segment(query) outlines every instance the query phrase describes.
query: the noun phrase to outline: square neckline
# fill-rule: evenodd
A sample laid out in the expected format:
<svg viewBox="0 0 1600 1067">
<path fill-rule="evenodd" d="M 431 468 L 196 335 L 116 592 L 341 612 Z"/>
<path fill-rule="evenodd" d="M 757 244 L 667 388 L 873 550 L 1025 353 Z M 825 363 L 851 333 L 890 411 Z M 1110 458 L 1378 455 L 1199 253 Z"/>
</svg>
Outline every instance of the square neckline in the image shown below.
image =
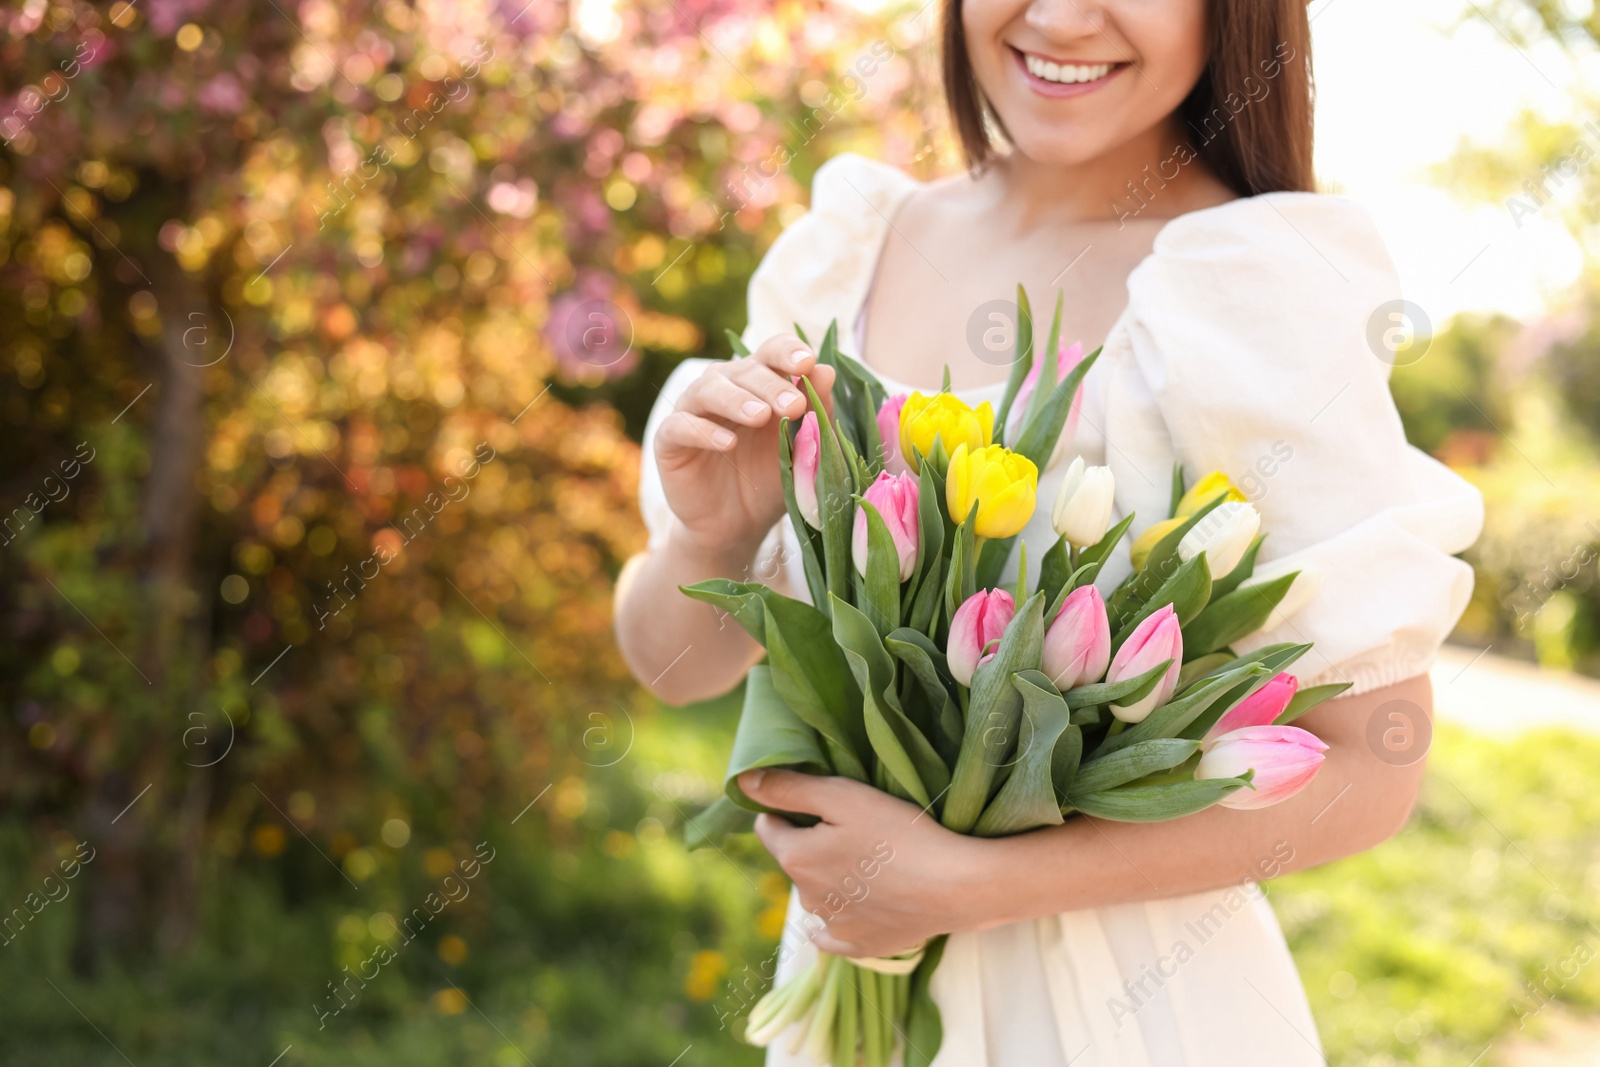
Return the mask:
<svg viewBox="0 0 1600 1067">
<path fill-rule="evenodd" d="M 924 389 L 890 376 L 869 364 L 865 356 L 869 303 L 877 283 L 880 268 L 890 235 L 897 232 L 893 224 L 911 197 L 919 188 L 926 189 L 935 184 L 915 177 L 889 164 L 881 164 L 906 181 L 906 189 L 888 215 L 878 213 L 883 225 L 866 278 L 866 285 L 857 302 L 853 319 L 857 361 L 887 386 L 899 386 L 893 392 L 932 394 L 941 391 L 938 387 Z M 1141 269 L 1155 258 L 1160 241 L 1177 222 L 1253 200 L 1271 197 L 1273 192 L 1247 197 L 1237 197 L 1223 203 L 1182 213 L 1165 220 L 1152 239 L 1150 249 L 1128 272 L 1125 287 Z M 1005 379 L 985 385 L 951 390 L 953 394 L 985 399 L 1002 397 L 1010 375 Z M 1124 325 L 1133 306 L 1130 292 L 1122 310 L 1108 329 L 1100 347 L 1104 348 Z M 866 157 L 860 157 L 868 163 L 878 162 Z M 947 180 L 960 177 L 952 174 Z"/>
</svg>

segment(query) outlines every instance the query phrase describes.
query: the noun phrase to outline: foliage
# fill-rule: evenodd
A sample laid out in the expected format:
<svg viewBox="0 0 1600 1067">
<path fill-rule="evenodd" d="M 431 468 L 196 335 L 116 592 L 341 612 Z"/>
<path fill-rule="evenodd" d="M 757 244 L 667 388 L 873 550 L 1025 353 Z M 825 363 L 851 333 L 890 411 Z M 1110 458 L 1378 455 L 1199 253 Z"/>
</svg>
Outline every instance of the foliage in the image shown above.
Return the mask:
<svg viewBox="0 0 1600 1067">
<path fill-rule="evenodd" d="M 464 855 L 552 783 L 578 780 L 612 742 L 605 730 L 643 706 L 610 643 L 610 580 L 643 538 L 635 513 L 637 448 L 629 439 L 670 365 L 742 319 L 742 292 L 759 250 L 795 211 L 818 161 L 865 138 L 909 159 L 931 127 L 907 100 L 909 48 L 927 34 L 927 21 L 859 18 L 796 2 L 753 8 L 707 0 L 657 7 L 494 2 L 151 0 L 143 4 L 32 0 L 6 9 L 0 55 L 0 331 L 3 498 L 0 693 L 12 724 L 0 732 L 0 801 L 44 861 L 60 841 L 90 841 L 98 851 L 68 956 L 81 977 L 185 958 L 222 934 L 211 911 L 234 895 L 280 937 L 255 951 L 343 953 L 333 920 L 347 898 L 408 897 L 422 856 Z M 537 843 L 556 865 L 607 839 L 592 826 Z"/>
<path fill-rule="evenodd" d="M 1600 879 L 1600 802 L 1592 789 L 1593 769 L 1600 760 L 1600 739 L 1558 731 L 1536 732 L 1506 743 L 1444 727 L 1437 732 L 1419 808 L 1404 831 L 1377 849 L 1344 861 L 1288 876 L 1271 884 L 1270 892 L 1305 983 L 1331 1065 L 1406 1063 L 1438 1065 L 1467 1063 L 1517 1030 L 1538 1034 L 1540 1013 L 1553 1001 L 1592 1011 L 1600 1007 L 1600 936 L 1596 932 L 1596 889 Z M 1480 1062 L 1497 1062 L 1493 1051 Z"/>
</svg>

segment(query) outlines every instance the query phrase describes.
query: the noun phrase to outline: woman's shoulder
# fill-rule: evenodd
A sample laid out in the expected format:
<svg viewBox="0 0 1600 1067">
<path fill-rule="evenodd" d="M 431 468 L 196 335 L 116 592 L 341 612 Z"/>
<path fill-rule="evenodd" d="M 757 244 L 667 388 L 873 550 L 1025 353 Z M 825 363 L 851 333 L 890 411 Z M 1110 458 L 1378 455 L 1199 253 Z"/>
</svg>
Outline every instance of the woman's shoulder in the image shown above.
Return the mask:
<svg viewBox="0 0 1600 1067">
<path fill-rule="evenodd" d="M 1173 262 L 1201 261 L 1210 266 L 1229 267 L 1261 266 L 1280 269 L 1297 261 L 1319 261 L 1335 275 L 1348 281 L 1347 270 L 1393 272 L 1392 262 L 1380 232 L 1370 213 L 1356 200 L 1333 194 L 1283 191 L 1243 197 L 1178 216 L 1166 224 L 1155 239 L 1153 259 L 1164 257 Z M 1300 279 L 1284 277 L 1290 285 Z"/>
<path fill-rule="evenodd" d="M 843 153 L 827 160 L 813 176 L 810 207 L 779 234 L 752 275 L 749 292 L 749 322 L 743 340 L 753 348 L 775 332 L 788 332 L 796 322 L 819 336 L 830 320 L 837 319 L 844 325 L 856 313 L 869 285 L 885 233 L 903 200 L 924 186 L 922 182 L 891 165 L 854 153 Z"/>
<path fill-rule="evenodd" d="M 1157 235 L 1150 256 L 1129 276 L 1129 318 L 1187 331 L 1204 322 L 1218 335 L 1260 340 L 1276 333 L 1283 346 L 1304 344 L 1311 331 L 1328 330 L 1327 341 L 1351 339 L 1367 358 L 1368 321 L 1401 298 L 1400 278 L 1377 225 L 1363 205 L 1342 196 L 1296 192 L 1277 192 L 1236 199 L 1174 218 Z M 1332 351 L 1352 352 L 1341 343 L 1332 346 Z"/>
</svg>

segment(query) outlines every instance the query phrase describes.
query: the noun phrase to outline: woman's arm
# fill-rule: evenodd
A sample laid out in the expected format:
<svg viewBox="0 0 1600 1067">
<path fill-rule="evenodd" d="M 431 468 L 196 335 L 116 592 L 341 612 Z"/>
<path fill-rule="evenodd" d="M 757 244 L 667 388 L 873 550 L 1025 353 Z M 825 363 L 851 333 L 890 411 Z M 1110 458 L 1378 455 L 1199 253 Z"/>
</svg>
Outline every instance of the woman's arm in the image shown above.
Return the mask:
<svg viewBox="0 0 1600 1067">
<path fill-rule="evenodd" d="M 769 337 L 751 356 L 712 363 L 678 394 L 662 393 L 663 417 L 643 446 L 653 451 L 654 469 L 670 511 L 665 536 L 653 538 L 654 547 L 629 561 L 619 577 L 614 603 L 618 645 L 633 675 L 667 703 L 682 704 L 719 695 L 733 687 L 762 653 L 759 644 L 719 610 L 685 596 L 678 587 L 714 578 L 761 582 L 783 591 L 781 557 L 756 558 L 762 542 L 786 513 L 779 473 L 778 433 L 782 418 L 800 419 L 809 408 L 797 378 L 808 379 L 825 407 L 830 404 L 835 372 L 793 334 Z"/>
<path fill-rule="evenodd" d="M 1415 803 L 1425 763 L 1421 756 L 1408 765 L 1382 757 L 1368 742 L 1368 720 L 1382 713 L 1386 730 L 1399 724 L 1378 710 L 1393 701 L 1424 722 L 1431 718 L 1432 690 L 1426 674 L 1393 685 L 1321 704 L 1296 722 L 1329 744 L 1324 765 L 1308 787 L 1276 806 L 1250 812 L 1218 807 L 1178 820 L 1146 825 L 1074 816 L 1061 826 L 1006 838 L 980 839 L 953 834 L 914 806 L 847 779 L 768 771 L 758 786 L 741 777 L 745 792 L 771 807 L 817 813 L 825 822 L 803 829 L 771 815 L 757 818 L 757 833 L 796 884 L 806 909 L 835 915 L 816 942 L 825 951 L 855 956 L 887 954 L 904 949 L 939 933 L 982 928 L 1060 912 L 1132 901 L 1180 896 L 1317 865 L 1371 848 L 1400 830 Z M 859 883 L 859 864 L 887 846 L 893 856 L 878 865 L 864 897 L 841 908 L 824 904 L 848 873 Z"/>
<path fill-rule="evenodd" d="M 715 696 L 732 688 L 762 656 L 763 649 L 746 631 L 724 613 L 707 604 L 684 596 L 678 587 L 713 578 L 763 582 L 787 593 L 776 557 L 758 561 L 759 544 L 705 550 L 686 537 L 676 519 L 663 547 L 636 555 L 626 563 L 619 577 L 616 595 L 616 630 L 619 647 L 634 676 L 664 702 L 680 705 Z"/>
</svg>

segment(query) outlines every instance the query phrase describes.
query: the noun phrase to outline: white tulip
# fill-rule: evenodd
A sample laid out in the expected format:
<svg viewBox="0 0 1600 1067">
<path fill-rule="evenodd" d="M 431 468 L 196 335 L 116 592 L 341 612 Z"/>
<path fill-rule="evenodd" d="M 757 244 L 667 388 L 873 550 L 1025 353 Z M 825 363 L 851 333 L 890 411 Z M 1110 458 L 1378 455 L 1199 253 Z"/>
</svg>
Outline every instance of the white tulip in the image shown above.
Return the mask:
<svg viewBox="0 0 1600 1067">
<path fill-rule="evenodd" d="M 1066 472 L 1052 512 L 1052 524 L 1056 532 L 1073 545 L 1080 548 L 1098 543 L 1109 529 L 1114 499 L 1114 478 L 1109 466 L 1086 467 L 1082 456 L 1074 458 Z"/>
<path fill-rule="evenodd" d="M 1209 571 L 1215 579 L 1228 575 L 1239 562 L 1259 531 L 1260 515 L 1250 503 L 1237 501 L 1225 501 L 1206 515 L 1181 539 L 1178 549 L 1180 559 L 1185 563 L 1204 550 L 1206 554 Z"/>
</svg>

